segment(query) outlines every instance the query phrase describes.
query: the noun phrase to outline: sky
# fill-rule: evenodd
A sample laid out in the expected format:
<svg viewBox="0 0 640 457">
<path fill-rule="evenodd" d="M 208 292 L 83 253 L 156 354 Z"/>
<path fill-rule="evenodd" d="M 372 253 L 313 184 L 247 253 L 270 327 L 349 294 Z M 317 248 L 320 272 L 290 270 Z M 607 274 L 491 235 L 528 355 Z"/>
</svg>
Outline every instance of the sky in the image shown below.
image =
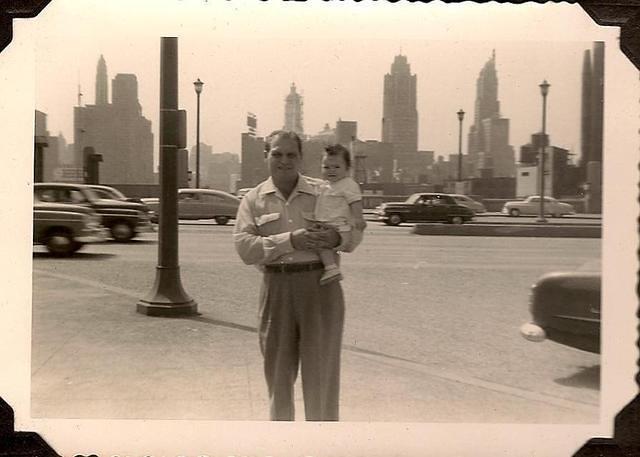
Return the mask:
<svg viewBox="0 0 640 457">
<path fill-rule="evenodd" d="M 119 0 L 53 0 L 37 18 L 14 20 L 14 39 L 0 55 L 0 129 L 4 143 L 0 161 L 0 209 L 8 223 L 0 243 L 0 269 L 4 282 L 0 324 L 0 360 L 6 374 L 0 377 L 0 391 L 16 412 L 16 429 L 36 431 L 63 456 L 82 449 L 132 455 L 201 455 L 203 451 L 219 455 L 279 455 L 361 455 L 425 455 L 477 455 L 480 448 L 487 455 L 570 455 L 592 436 L 611 436 L 614 416 L 636 395 L 637 284 L 638 132 L 640 81 L 637 70 L 618 50 L 618 28 L 597 27 L 578 6 L 567 4 L 427 4 L 388 4 L 384 2 L 356 2 L 296 2 L 145 0 L 125 3 Z M 511 144 L 518 146 L 540 123 L 540 97 L 536 87 L 544 77 L 552 84 L 549 96 L 549 130 L 556 145 L 578 143 L 578 120 L 564 121 L 573 127 L 562 129 L 562 119 L 573 119 L 578 105 L 569 90 L 579 76 L 581 51 L 595 39 L 607 40 L 604 155 L 603 304 L 612 304 L 603 321 L 601 416 L 600 424 L 468 424 L 367 423 L 276 426 L 236 422 L 60 420 L 30 418 L 32 251 L 33 107 L 49 113 L 50 131 L 70 131 L 78 81 L 86 91 L 85 102 L 92 103 L 95 68 L 100 53 L 105 54 L 111 79 L 118 72 L 137 73 L 140 84 L 140 100 L 145 114 L 157 127 L 160 36 L 180 36 L 180 105 L 193 113 L 196 104 L 192 83 L 198 76 L 205 82 L 203 139 L 219 151 L 235 147 L 247 110 L 258 113 L 262 133 L 282 124 L 283 100 L 292 79 L 305 91 L 307 127 L 312 131 L 340 116 L 359 120 L 362 137 L 379 138 L 382 77 L 401 48 L 418 76 L 421 148 L 440 151 L 457 144 L 456 110 L 472 111 L 475 77 L 495 46 L 503 115 L 512 119 Z M 537 58 L 507 47 L 507 43 L 538 46 Z M 436 79 L 436 64 L 450 68 Z M 195 139 L 195 124 L 190 122 L 189 136 Z M 577 65 L 569 62 L 569 55 L 575 52 Z M 517 57 L 516 67 L 506 66 Z"/>
<path fill-rule="evenodd" d="M 476 5 L 410 4 L 400 8 L 387 3 L 372 3 L 365 9 L 355 3 L 340 3 L 329 9 L 321 1 L 305 4 L 266 2 L 218 2 L 165 0 L 136 2 L 133 6 L 118 0 L 107 2 L 87 0 L 80 9 L 77 1 L 55 0 L 37 17 L 36 86 L 36 108 L 47 114 L 48 129 L 53 136 L 62 132 L 67 142 L 73 142 L 73 106 L 77 104 L 78 85 L 83 93 L 82 104 L 94 104 L 96 67 L 100 54 L 106 59 L 109 81 L 118 73 L 135 73 L 143 115 L 152 121 L 156 165 L 158 146 L 159 76 L 160 36 L 179 36 L 179 106 L 188 111 L 188 147 L 196 143 L 196 96 L 192 82 L 199 78 L 205 83 L 201 98 L 201 141 L 213 146 L 214 152 L 240 152 L 240 134 L 245 131 L 246 112 L 254 112 L 258 118 L 258 134 L 263 135 L 283 126 L 284 100 L 293 81 L 304 98 L 304 133 L 317 134 L 327 122 L 333 127 L 338 119 L 357 121 L 359 139 L 381 139 L 383 80 L 396 54 L 406 55 L 417 80 L 417 105 L 419 120 L 419 150 L 433 150 L 439 156 L 458 152 L 458 123 L 456 112 L 461 108 L 467 113 L 463 126 L 463 152 L 466 150 L 468 128 L 472 125 L 477 76 L 495 48 L 501 116 L 511 119 L 510 142 L 517 152 L 541 126 L 542 99 L 538 85 L 545 79 L 551 84 L 548 100 L 547 129 L 553 144 L 580 153 L 580 96 L 583 52 L 591 47 L 591 41 L 580 36 L 595 26 L 578 5 Z M 572 32 L 567 34 L 567 24 L 572 24 Z"/>
</svg>

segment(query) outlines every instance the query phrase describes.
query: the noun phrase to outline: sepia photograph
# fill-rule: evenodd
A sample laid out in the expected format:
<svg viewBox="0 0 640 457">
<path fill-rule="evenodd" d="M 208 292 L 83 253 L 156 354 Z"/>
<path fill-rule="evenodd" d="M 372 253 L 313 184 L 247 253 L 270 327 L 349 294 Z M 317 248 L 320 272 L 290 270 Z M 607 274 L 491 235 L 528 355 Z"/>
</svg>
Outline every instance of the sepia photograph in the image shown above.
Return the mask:
<svg viewBox="0 0 640 457">
<path fill-rule="evenodd" d="M 612 436 L 614 415 L 635 395 L 636 286 L 639 72 L 620 50 L 619 28 L 598 26 L 578 4 L 412 4 L 328 2 L 98 1 L 53 0 L 34 18 L 14 21 L 13 40 L 0 54 L 5 82 L 0 89 L 8 143 L 2 169 L 6 304 L 2 308 L 0 356 L 9 373 L 0 394 L 14 409 L 18 429 L 35 431 L 61 455 L 408 455 L 571 455 L 593 436 Z"/>
</svg>

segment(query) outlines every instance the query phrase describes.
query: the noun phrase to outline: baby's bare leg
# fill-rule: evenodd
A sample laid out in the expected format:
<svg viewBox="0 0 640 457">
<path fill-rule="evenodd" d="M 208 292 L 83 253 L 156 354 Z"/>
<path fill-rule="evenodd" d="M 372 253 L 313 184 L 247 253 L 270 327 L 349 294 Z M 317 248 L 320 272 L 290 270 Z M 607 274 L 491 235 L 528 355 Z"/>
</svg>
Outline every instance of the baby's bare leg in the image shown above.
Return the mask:
<svg viewBox="0 0 640 457">
<path fill-rule="evenodd" d="M 324 266 L 325 270 L 333 268 L 337 268 L 336 255 L 334 251 L 329 249 L 323 249 L 318 252 L 320 259 Z"/>
</svg>

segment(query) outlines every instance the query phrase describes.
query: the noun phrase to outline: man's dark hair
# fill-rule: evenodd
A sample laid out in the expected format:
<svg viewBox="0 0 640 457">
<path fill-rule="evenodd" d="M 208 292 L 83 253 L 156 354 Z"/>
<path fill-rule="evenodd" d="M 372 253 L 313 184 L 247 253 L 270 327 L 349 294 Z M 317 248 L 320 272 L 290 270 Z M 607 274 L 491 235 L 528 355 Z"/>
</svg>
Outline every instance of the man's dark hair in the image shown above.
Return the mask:
<svg viewBox="0 0 640 457">
<path fill-rule="evenodd" d="M 325 152 L 327 156 L 342 156 L 345 162 L 347 170 L 351 168 L 351 161 L 350 152 L 347 148 L 340 144 L 333 144 L 325 147 Z"/>
<path fill-rule="evenodd" d="M 267 156 L 270 151 L 272 142 L 279 137 L 290 139 L 294 141 L 297 145 L 300 156 L 302 156 L 302 143 L 301 139 L 298 134 L 292 131 L 282 130 L 275 130 L 268 135 L 265 139 L 265 144 L 264 148 L 265 156 Z"/>
</svg>

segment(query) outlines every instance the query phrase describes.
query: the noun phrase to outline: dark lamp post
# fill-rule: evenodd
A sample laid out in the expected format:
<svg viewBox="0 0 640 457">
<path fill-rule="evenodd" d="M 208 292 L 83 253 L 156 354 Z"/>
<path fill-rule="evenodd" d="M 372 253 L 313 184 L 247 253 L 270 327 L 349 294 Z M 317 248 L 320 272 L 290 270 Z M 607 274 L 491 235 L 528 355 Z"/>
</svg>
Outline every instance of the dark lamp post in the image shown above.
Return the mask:
<svg viewBox="0 0 640 457">
<path fill-rule="evenodd" d="M 197 95 L 197 108 L 196 131 L 196 178 L 195 187 L 198 188 L 200 187 L 200 95 L 202 91 L 204 83 L 198 78 L 193 84 Z"/>
<path fill-rule="evenodd" d="M 464 117 L 465 112 L 461 109 L 457 113 L 459 124 L 459 146 L 458 174 L 458 181 L 462 181 L 462 125 Z"/>
<path fill-rule="evenodd" d="M 545 178 L 545 162 L 546 136 L 546 101 L 550 85 L 545 79 L 539 86 L 543 100 L 542 115 L 542 136 L 539 163 L 539 175 L 540 173 L 539 182 L 540 188 L 539 195 L 540 199 L 539 214 L 537 222 L 546 223 L 547 221 L 544 216 Z"/>
<path fill-rule="evenodd" d="M 181 282 L 178 257 L 179 251 L 177 199 L 178 173 L 178 149 L 183 148 L 185 141 L 182 132 L 184 127 L 180 125 L 182 116 L 178 107 L 178 39 L 174 37 L 161 37 L 160 73 L 160 107 L 159 126 L 160 162 L 160 199 L 158 237 L 158 260 L 155 281 L 150 292 L 137 303 L 137 312 L 145 315 L 171 317 L 197 314 L 197 303 L 186 293 Z"/>
</svg>

